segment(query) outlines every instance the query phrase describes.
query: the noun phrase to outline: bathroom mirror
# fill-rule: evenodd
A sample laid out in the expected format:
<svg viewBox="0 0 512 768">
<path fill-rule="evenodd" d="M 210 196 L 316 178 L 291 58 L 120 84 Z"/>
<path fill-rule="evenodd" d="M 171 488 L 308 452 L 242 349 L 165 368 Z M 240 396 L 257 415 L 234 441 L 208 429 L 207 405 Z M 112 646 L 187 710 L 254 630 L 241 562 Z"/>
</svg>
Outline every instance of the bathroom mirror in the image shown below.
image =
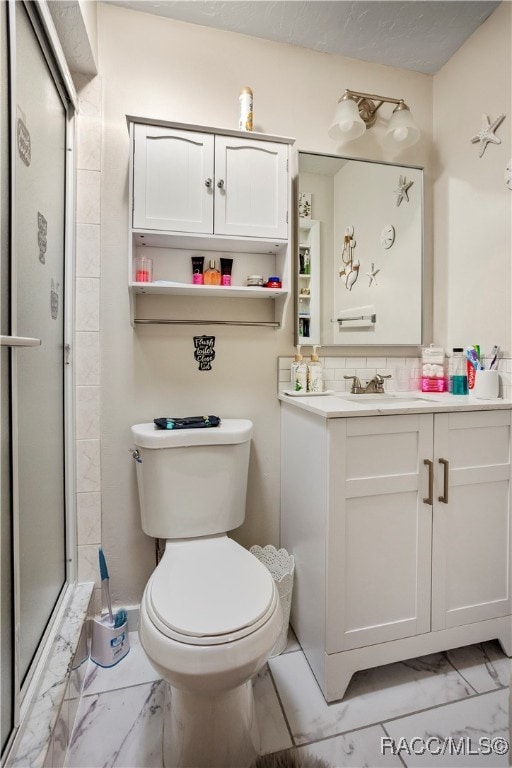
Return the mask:
<svg viewBox="0 0 512 768">
<path fill-rule="evenodd" d="M 295 302 L 296 343 L 323 346 L 338 345 L 349 346 L 382 345 L 389 346 L 420 345 L 422 341 L 423 170 L 416 167 L 305 152 L 298 152 L 298 234 L 296 258 Z"/>
</svg>

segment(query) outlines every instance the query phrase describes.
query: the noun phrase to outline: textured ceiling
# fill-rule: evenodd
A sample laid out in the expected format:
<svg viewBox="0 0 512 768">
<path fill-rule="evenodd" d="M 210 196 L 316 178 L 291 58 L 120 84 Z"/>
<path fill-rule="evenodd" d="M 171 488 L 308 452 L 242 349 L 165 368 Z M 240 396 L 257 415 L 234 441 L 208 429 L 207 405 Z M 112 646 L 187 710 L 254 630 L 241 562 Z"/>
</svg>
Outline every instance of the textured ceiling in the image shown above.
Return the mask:
<svg viewBox="0 0 512 768">
<path fill-rule="evenodd" d="M 500 3 L 489 0 L 410 0 L 403 2 L 392 0 L 357 1 L 337 0 L 107 0 L 113 4 L 178 20 L 235 32 L 353 58 L 430 74 L 437 72 L 462 44 L 495 9 Z"/>
</svg>

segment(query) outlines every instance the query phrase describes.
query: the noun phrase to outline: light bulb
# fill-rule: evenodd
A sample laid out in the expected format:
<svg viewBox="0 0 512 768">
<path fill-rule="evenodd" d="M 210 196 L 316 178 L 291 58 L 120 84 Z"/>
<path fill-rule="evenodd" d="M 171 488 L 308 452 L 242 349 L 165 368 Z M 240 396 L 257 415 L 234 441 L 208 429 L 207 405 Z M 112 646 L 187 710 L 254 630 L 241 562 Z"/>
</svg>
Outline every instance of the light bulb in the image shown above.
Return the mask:
<svg viewBox="0 0 512 768">
<path fill-rule="evenodd" d="M 401 142 L 407 139 L 408 133 L 408 129 L 404 127 L 400 127 L 402 128 L 395 129 L 393 133 L 393 137 L 395 141 L 400 142 Z"/>
</svg>

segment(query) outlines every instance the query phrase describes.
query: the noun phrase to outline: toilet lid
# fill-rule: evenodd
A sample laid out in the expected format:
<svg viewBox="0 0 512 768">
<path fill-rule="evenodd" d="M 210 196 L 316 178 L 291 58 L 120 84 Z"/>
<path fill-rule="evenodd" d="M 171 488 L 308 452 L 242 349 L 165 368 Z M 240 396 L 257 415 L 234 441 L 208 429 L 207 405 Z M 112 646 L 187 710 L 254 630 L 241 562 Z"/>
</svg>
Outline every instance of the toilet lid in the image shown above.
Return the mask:
<svg viewBox="0 0 512 768">
<path fill-rule="evenodd" d="M 248 551 L 226 536 L 217 536 L 176 542 L 167 542 L 165 554 L 147 585 L 145 596 L 146 606 L 149 616 L 158 629 L 167 636 L 182 642 L 200 645 L 211 645 L 230 642 L 252 633 L 268 619 L 275 609 L 278 594 L 268 569 Z"/>
</svg>

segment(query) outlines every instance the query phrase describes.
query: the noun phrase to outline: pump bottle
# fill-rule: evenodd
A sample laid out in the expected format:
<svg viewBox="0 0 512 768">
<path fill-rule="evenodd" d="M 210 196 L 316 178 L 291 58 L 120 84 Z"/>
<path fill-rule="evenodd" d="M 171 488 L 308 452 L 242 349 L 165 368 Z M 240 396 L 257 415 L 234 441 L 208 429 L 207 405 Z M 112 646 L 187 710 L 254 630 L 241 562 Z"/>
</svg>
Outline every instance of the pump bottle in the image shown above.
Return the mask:
<svg viewBox="0 0 512 768">
<path fill-rule="evenodd" d="M 317 345 L 313 345 L 313 353 L 307 367 L 307 390 L 310 392 L 323 392 L 323 368 L 317 353 Z"/>
<path fill-rule="evenodd" d="M 297 345 L 297 352 L 291 366 L 291 380 L 292 390 L 296 392 L 307 392 L 307 364 L 303 361 L 303 357 L 301 353 L 301 345 Z"/>
</svg>

